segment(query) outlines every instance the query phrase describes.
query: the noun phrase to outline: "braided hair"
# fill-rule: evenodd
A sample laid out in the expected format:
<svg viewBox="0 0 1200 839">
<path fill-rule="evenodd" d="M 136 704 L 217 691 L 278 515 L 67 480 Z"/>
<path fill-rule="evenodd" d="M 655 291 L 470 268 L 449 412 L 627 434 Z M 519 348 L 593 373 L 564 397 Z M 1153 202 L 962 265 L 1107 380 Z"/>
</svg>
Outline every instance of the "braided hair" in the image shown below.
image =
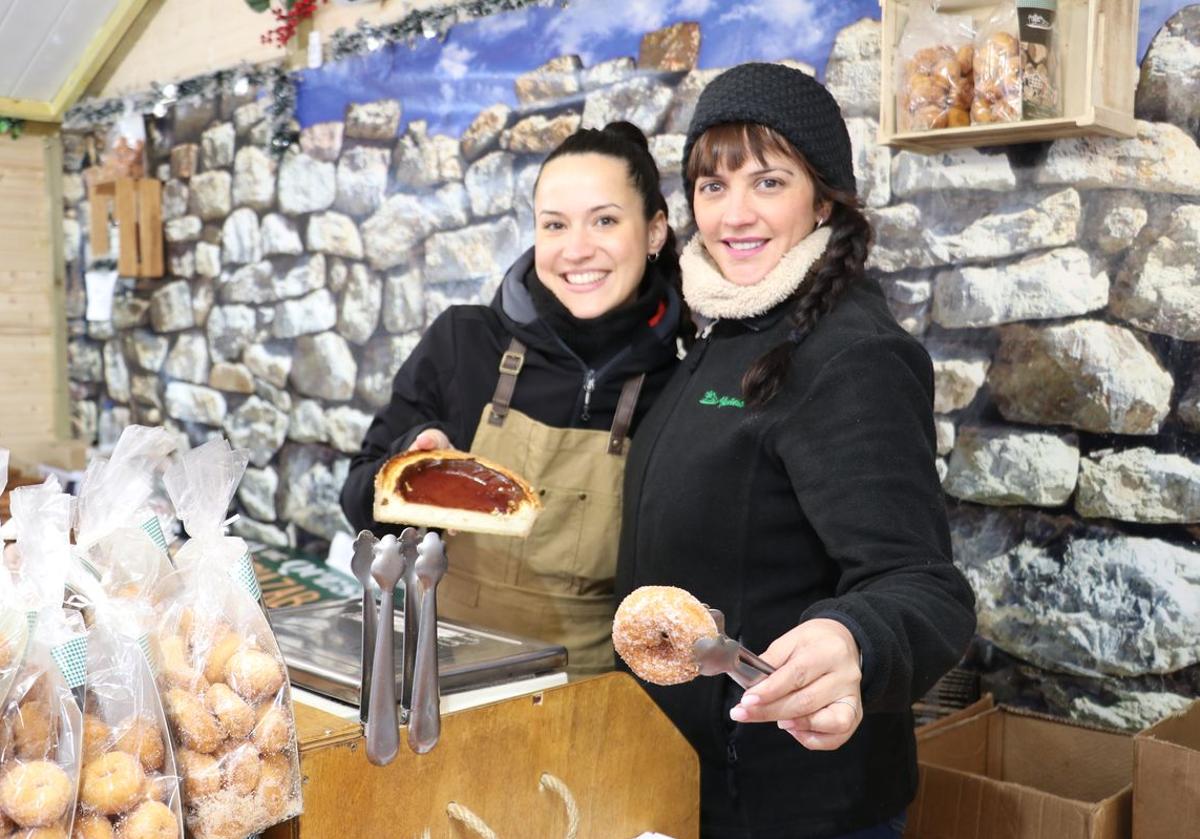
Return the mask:
<svg viewBox="0 0 1200 839">
<path fill-rule="evenodd" d="M 796 162 L 811 180 L 814 188 L 814 209 L 829 205 L 830 211 L 825 223 L 831 228 L 831 237 L 823 254 L 785 304 L 792 306 L 789 316 L 791 328 L 785 341 L 769 350 L 753 362 L 741 378 L 743 397 L 748 407 L 761 408 L 777 395 L 790 366 L 792 352 L 814 329 L 821 317 L 831 311 L 849 287 L 863 278 L 872 231 L 855 194 L 830 187 L 799 150 L 774 129 L 757 123 L 725 123 L 710 128 L 697 140 L 685 165 L 687 181 L 694 184 L 699 178 L 715 174 L 719 169 L 738 170 L 751 157 L 763 164 L 769 152 L 779 153 Z"/>
</svg>

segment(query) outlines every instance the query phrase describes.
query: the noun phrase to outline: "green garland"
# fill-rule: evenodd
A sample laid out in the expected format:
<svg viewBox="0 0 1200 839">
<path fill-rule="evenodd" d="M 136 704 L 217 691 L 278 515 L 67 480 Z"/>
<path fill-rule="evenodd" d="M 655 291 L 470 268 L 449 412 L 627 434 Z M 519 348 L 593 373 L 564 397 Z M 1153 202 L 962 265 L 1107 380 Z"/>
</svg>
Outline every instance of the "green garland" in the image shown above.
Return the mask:
<svg viewBox="0 0 1200 839">
<path fill-rule="evenodd" d="M 13 140 L 19 139 L 23 131 L 25 120 L 17 118 L 4 117 L 0 117 L 0 135 L 9 134 Z"/>
<path fill-rule="evenodd" d="M 164 118 L 171 107 L 179 103 L 211 100 L 223 94 L 243 95 L 255 88 L 268 88 L 271 94 L 268 115 L 272 123 L 271 150 L 281 156 L 299 137 L 293 119 L 296 101 L 295 79 L 280 66 L 259 67 L 244 65 L 239 67 L 162 85 L 153 82 L 149 91 L 129 97 L 83 100 L 67 111 L 63 123 L 63 129 L 85 131 L 110 124 L 129 108 L 141 113 Z"/>
<path fill-rule="evenodd" d="M 411 47 L 421 38 L 429 39 L 434 38 L 444 39 L 450 28 L 457 23 L 536 5 L 540 6 L 567 5 L 568 0 L 468 0 L 432 9 L 412 11 L 402 19 L 389 24 L 376 26 L 360 19 L 353 33 L 340 28 L 330 38 L 330 58 L 335 61 L 374 51 L 385 44 L 403 42 Z"/>
</svg>

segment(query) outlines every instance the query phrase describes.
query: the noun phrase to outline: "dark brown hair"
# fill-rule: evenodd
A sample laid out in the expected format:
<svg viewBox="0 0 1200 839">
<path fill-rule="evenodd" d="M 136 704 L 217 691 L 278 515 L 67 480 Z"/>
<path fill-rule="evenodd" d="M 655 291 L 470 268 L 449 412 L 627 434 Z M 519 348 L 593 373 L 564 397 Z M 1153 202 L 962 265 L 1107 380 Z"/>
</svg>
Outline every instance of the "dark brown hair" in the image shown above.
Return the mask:
<svg viewBox="0 0 1200 839">
<path fill-rule="evenodd" d="M 765 165 L 767 154 L 779 153 L 797 162 L 814 185 L 814 208 L 831 207 L 826 222 L 832 233 L 824 253 L 790 299 L 794 307 L 789 315 L 792 326 L 786 341 L 771 349 L 753 362 L 742 377 L 742 391 L 747 405 L 753 408 L 765 406 L 779 391 L 790 364 L 792 350 L 806 338 L 823 315 L 828 313 L 852 284 L 863 278 L 872 231 L 855 194 L 831 188 L 801 153 L 782 135 L 769 127 L 755 123 L 729 123 L 711 127 L 697 140 L 685 165 L 685 176 L 693 190 L 697 179 L 715 174 L 718 170 L 735 171 L 752 158 Z"/>
</svg>

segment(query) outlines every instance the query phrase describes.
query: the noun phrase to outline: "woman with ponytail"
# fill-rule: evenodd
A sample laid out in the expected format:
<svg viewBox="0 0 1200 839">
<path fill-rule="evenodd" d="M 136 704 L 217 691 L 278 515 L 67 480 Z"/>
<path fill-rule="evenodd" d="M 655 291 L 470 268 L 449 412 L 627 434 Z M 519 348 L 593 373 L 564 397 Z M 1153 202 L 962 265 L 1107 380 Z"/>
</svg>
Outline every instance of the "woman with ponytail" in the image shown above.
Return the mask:
<svg viewBox="0 0 1200 839">
<path fill-rule="evenodd" d="M 700 335 L 639 430 L 628 464 L 617 598 L 642 585 L 678 585 L 726 614 L 726 632 L 778 669 L 745 693 L 728 678 L 701 678 L 679 686 L 647 688 L 701 756 L 702 839 L 897 838 L 917 781 L 911 705 L 959 660 L 974 630 L 973 594 L 954 565 L 935 455 L 932 365 L 923 347 L 896 324 L 877 284 L 864 273 L 872 231 L 856 200 L 851 145 L 837 103 L 818 81 L 782 65 L 746 64 L 711 81 L 698 102 L 684 148 L 684 178 L 699 232 L 681 255 L 684 298 L 701 327 Z"/>
<path fill-rule="evenodd" d="M 613 668 L 610 636 L 622 482 L 628 439 L 678 363 L 677 338 L 686 319 L 679 295 L 679 263 L 656 167 L 643 133 L 630 123 L 620 122 L 571 134 L 544 161 L 534 188 L 535 244 L 509 270 L 490 306 L 453 306 L 435 320 L 396 374 L 390 404 L 375 417 L 351 466 L 340 501 L 355 529 L 388 530 L 372 519 L 374 476 L 390 456 L 410 450 L 457 448 L 493 459 L 524 477 L 540 491 L 543 510 L 527 539 L 460 533 L 446 536 L 451 565 L 439 589 L 439 616 L 567 646 L 569 671 L 580 675 Z"/>
</svg>

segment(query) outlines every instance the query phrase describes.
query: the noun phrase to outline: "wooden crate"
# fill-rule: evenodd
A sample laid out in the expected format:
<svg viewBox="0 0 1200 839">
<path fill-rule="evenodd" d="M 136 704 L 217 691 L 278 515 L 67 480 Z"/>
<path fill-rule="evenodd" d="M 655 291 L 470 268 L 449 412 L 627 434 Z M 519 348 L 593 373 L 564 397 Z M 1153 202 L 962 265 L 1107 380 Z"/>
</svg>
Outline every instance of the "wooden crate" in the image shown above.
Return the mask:
<svg viewBox="0 0 1200 839">
<path fill-rule="evenodd" d="M 1134 98 L 1138 75 L 1136 56 L 1139 0 L 1058 0 L 1056 31 L 1059 42 L 1063 117 L 902 133 L 897 130 L 895 55 L 913 4 L 930 0 L 881 0 L 881 75 L 879 139 L 880 144 L 927 153 L 956 148 L 1013 144 L 1095 134 L 1117 137 L 1135 137 Z M 971 4 L 969 9 L 956 8 L 952 14 L 972 13 L 977 21 L 986 20 L 998 6 Z"/>
<path fill-rule="evenodd" d="M 118 274 L 130 277 L 162 277 L 164 273 L 163 244 L 163 223 L 161 213 L 161 182 L 153 178 L 135 178 L 122 177 L 111 180 L 89 179 L 90 228 L 89 233 L 93 256 L 108 256 L 108 225 L 110 217 L 118 224 L 119 239 Z"/>
</svg>

